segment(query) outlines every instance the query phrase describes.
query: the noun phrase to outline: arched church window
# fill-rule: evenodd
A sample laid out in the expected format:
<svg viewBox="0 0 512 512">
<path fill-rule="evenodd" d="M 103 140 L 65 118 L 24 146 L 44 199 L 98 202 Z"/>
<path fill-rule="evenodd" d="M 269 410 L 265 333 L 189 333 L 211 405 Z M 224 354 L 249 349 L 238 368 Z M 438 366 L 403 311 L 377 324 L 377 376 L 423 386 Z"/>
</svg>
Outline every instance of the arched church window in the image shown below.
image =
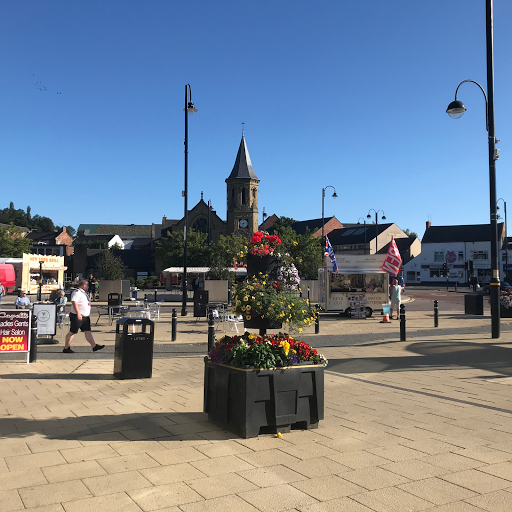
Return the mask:
<svg viewBox="0 0 512 512">
<path fill-rule="evenodd" d="M 242 204 L 246 204 L 246 193 L 245 189 L 242 189 Z"/>
<path fill-rule="evenodd" d="M 193 223 L 192 229 L 197 232 L 207 233 L 208 223 L 207 224 L 207 219 L 202 217 L 198 219 Z"/>
</svg>

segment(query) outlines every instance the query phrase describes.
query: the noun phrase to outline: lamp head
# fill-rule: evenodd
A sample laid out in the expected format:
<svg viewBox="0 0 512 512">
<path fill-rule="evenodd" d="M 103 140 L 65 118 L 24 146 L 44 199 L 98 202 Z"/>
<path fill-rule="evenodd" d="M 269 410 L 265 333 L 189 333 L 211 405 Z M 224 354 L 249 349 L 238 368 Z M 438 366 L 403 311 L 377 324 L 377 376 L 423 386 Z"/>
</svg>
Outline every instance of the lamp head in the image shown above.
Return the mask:
<svg viewBox="0 0 512 512">
<path fill-rule="evenodd" d="M 333 198 L 337 198 L 338 197 L 336 193 L 336 192 L 335 190 L 332 196 Z"/>
<path fill-rule="evenodd" d="M 381 219 L 384 220 L 386 220 L 386 216 L 384 214 Z"/>
<path fill-rule="evenodd" d="M 449 105 L 446 111 L 451 118 L 456 119 L 460 118 L 466 112 L 466 108 L 464 104 L 460 101 L 458 100 L 453 100 Z"/>
<path fill-rule="evenodd" d="M 187 113 L 188 115 L 192 115 L 194 113 L 198 111 L 194 106 L 193 102 L 188 102 L 187 107 Z"/>
<path fill-rule="evenodd" d="M 371 219 L 371 215 L 369 213 L 367 216 L 367 219 Z"/>
</svg>

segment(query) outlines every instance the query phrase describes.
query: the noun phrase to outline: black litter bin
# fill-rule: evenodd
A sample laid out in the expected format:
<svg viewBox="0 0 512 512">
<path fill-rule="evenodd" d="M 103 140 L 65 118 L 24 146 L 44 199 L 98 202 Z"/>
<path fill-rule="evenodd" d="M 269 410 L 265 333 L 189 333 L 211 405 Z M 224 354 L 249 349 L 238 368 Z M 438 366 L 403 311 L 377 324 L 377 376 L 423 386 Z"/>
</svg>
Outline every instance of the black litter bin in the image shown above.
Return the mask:
<svg viewBox="0 0 512 512">
<path fill-rule="evenodd" d="M 474 315 L 484 315 L 483 308 L 484 310 L 483 301 L 483 295 L 479 294 L 466 294 L 464 302 L 465 308 L 465 314 Z"/>
<path fill-rule="evenodd" d="M 122 305 L 122 294 L 120 293 L 109 293 L 108 296 L 108 303 L 106 303 L 110 306 L 115 306 Z"/>
<path fill-rule="evenodd" d="M 114 377 L 123 379 L 151 378 L 152 374 L 153 351 L 154 337 L 154 321 L 143 318 L 133 318 L 129 317 L 118 320 L 116 324 L 115 356 L 114 361 Z"/>
<path fill-rule="evenodd" d="M 209 290 L 196 290 L 194 293 L 194 317 L 198 318 L 201 317 L 206 317 L 206 313 L 207 305 L 209 301 Z"/>
</svg>

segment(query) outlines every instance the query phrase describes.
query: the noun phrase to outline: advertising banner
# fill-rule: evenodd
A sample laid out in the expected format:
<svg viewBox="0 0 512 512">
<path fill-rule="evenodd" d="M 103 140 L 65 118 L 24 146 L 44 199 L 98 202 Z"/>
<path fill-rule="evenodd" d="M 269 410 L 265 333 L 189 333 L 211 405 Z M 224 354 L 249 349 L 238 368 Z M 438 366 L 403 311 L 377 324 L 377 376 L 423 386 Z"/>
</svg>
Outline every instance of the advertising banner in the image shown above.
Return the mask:
<svg viewBox="0 0 512 512">
<path fill-rule="evenodd" d="M 29 343 L 31 316 L 31 310 L 0 310 L 0 353 L 13 352 L 29 352 Z"/>
<path fill-rule="evenodd" d="M 33 310 L 33 314 L 37 317 L 37 335 L 49 335 L 54 336 L 56 333 L 57 305 L 53 304 L 34 304 Z"/>
</svg>

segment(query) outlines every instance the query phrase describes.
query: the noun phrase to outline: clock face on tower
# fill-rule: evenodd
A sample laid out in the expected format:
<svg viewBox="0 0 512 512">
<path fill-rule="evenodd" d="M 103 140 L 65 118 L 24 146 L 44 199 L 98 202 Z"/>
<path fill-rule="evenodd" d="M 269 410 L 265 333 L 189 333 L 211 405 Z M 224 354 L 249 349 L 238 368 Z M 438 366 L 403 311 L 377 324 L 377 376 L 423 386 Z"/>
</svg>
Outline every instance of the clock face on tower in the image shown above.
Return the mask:
<svg viewBox="0 0 512 512">
<path fill-rule="evenodd" d="M 239 220 L 239 228 L 243 228 L 243 229 L 247 228 L 249 224 L 248 220 L 244 219 L 240 219 L 242 220 Z"/>
</svg>

